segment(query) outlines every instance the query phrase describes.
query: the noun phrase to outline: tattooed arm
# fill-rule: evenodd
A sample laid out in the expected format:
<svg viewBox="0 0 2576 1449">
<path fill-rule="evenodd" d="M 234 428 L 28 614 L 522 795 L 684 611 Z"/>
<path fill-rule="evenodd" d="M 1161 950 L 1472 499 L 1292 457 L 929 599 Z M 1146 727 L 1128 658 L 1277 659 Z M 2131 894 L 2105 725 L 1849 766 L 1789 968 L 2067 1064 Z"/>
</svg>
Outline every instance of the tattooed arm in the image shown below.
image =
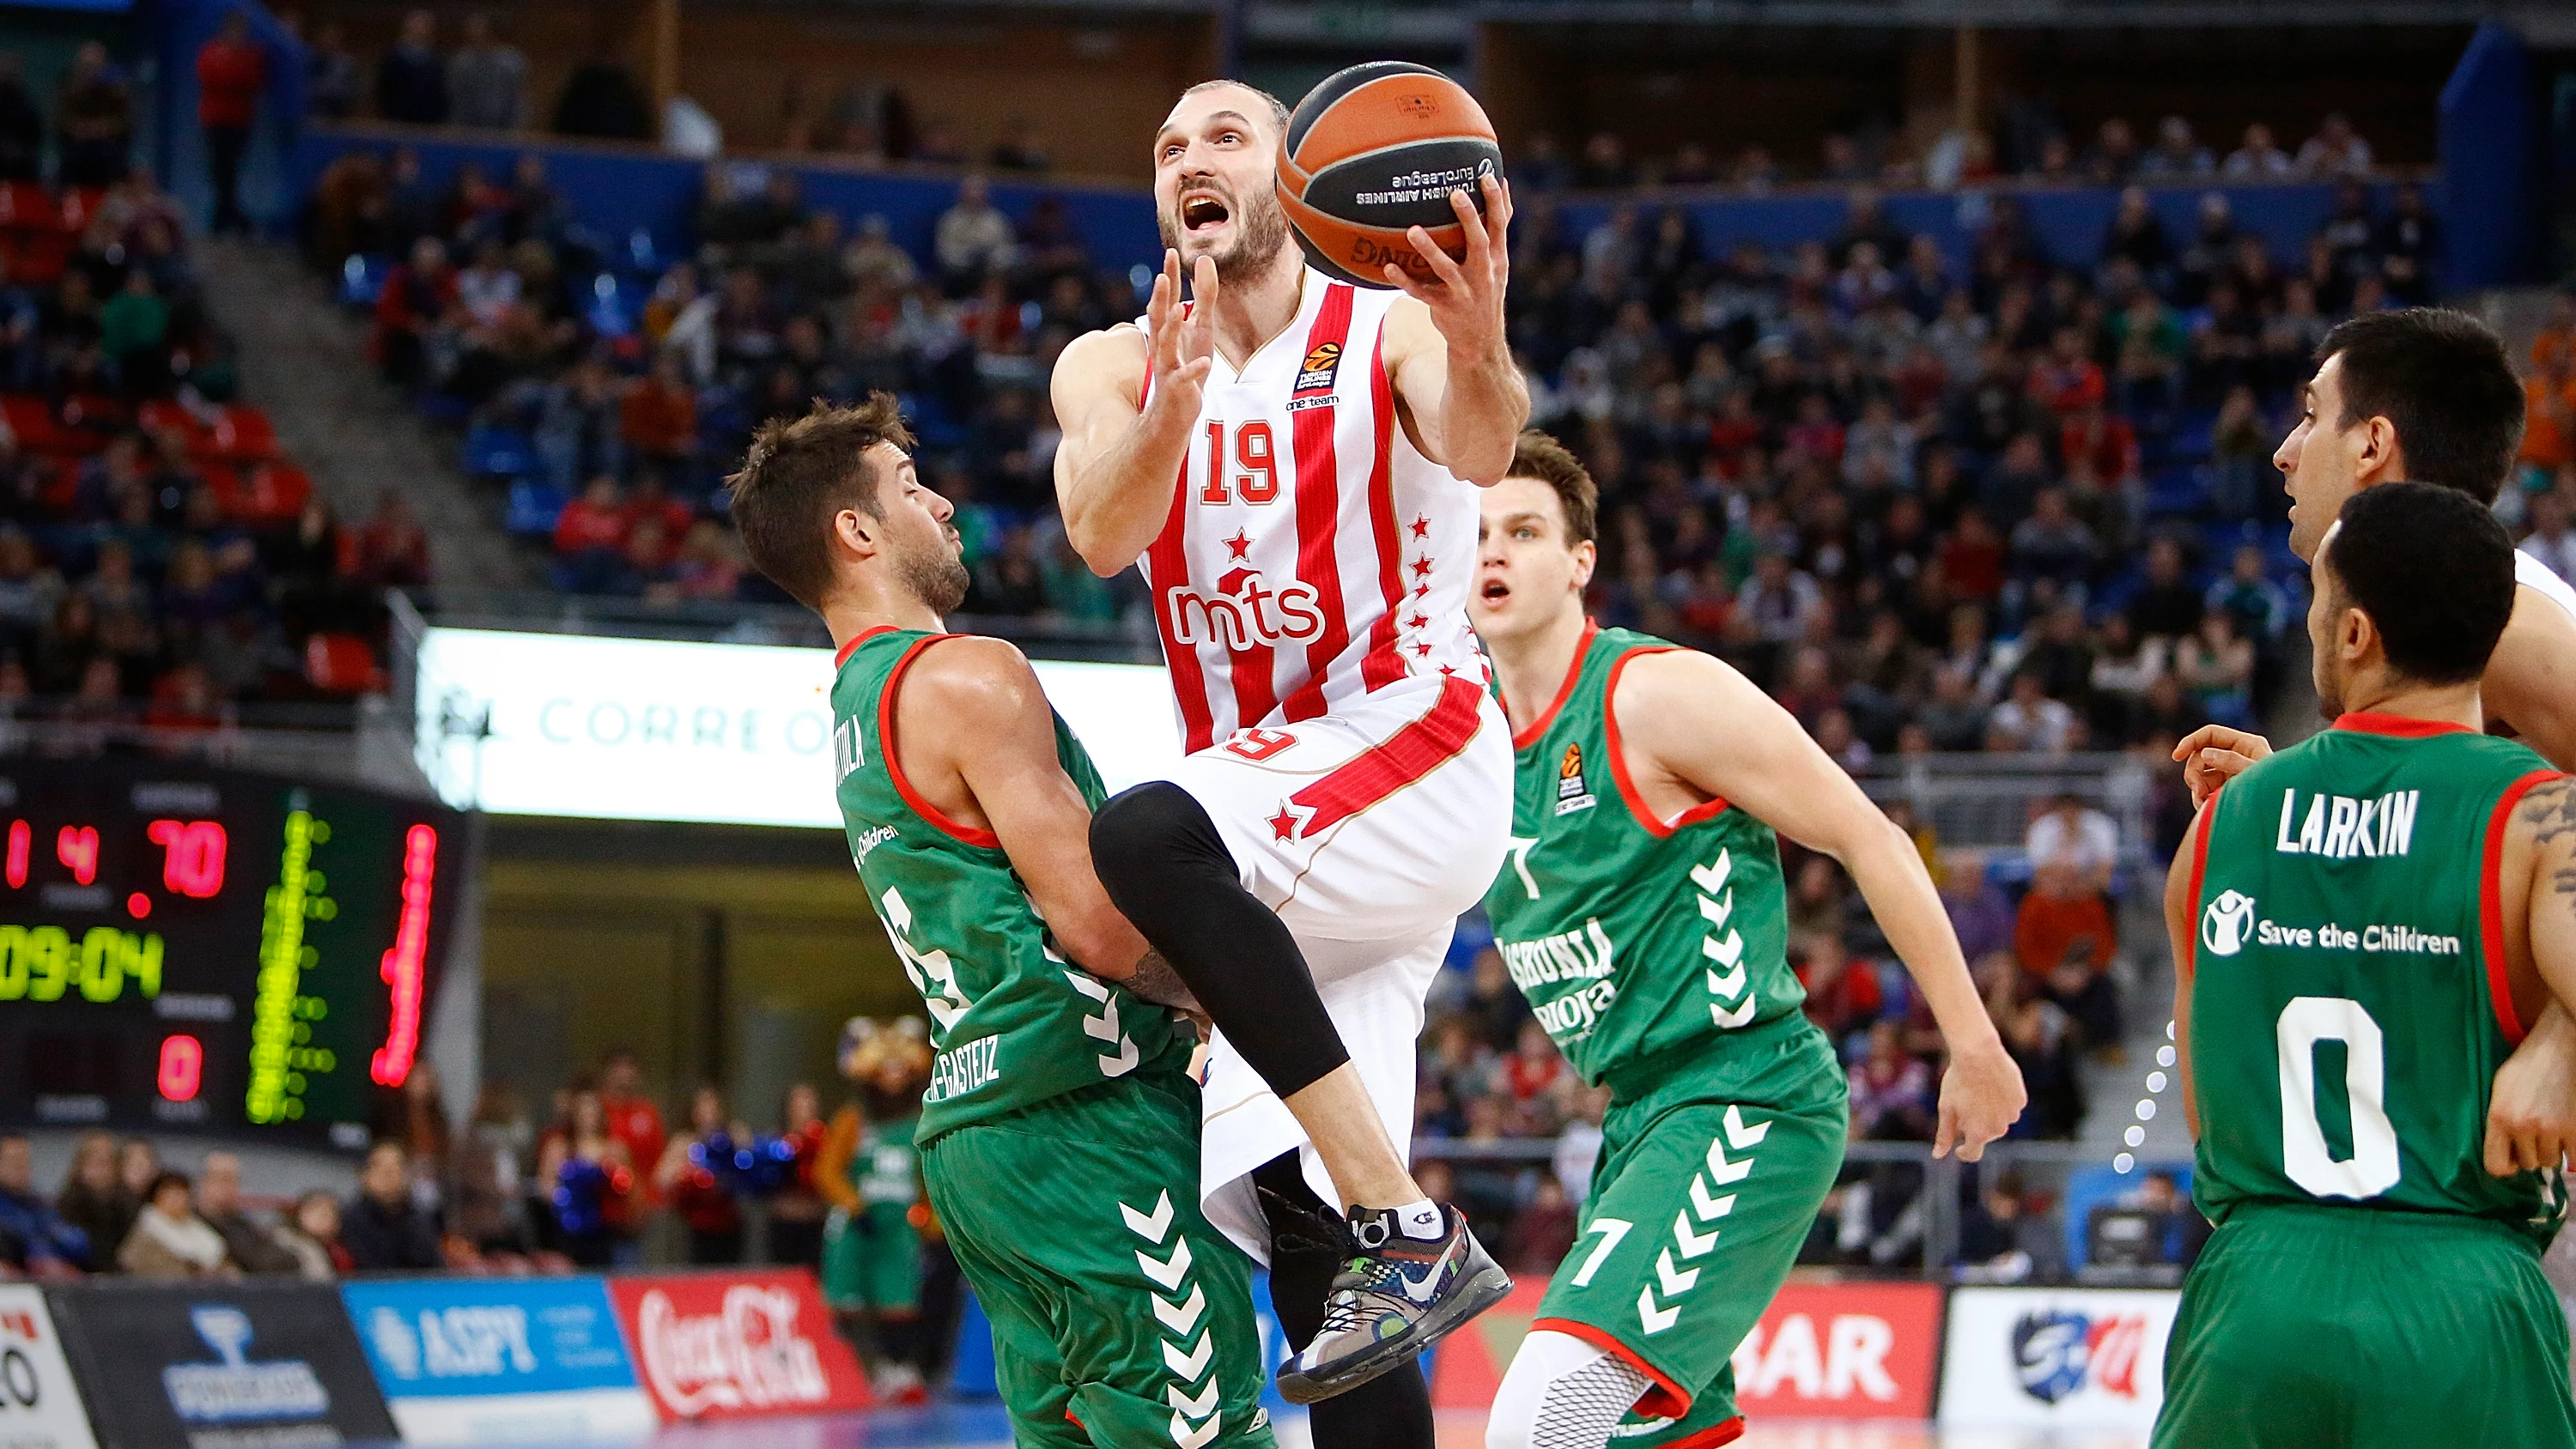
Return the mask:
<svg viewBox="0 0 2576 1449">
<path fill-rule="evenodd" d="M 1135 968 L 1134 974 L 1123 983 L 1140 999 L 1195 1014 L 1202 1010 L 1191 991 L 1165 959 L 1149 948 Z"/>
<path fill-rule="evenodd" d="M 2576 781 L 2562 776 L 2533 787 L 2518 806 L 2508 829 L 2498 883 L 2505 927 L 2509 991 L 2517 1019 L 2533 1023 L 2532 1033 L 2498 1075 L 2491 1096 L 2484 1153 L 2488 1170 L 2498 1175 L 2557 1166 L 2576 1148 L 2576 1100 L 2558 1067 L 2576 1056 L 2576 1026 L 2571 1026 L 2569 1007 L 2576 1004 Z"/>
</svg>

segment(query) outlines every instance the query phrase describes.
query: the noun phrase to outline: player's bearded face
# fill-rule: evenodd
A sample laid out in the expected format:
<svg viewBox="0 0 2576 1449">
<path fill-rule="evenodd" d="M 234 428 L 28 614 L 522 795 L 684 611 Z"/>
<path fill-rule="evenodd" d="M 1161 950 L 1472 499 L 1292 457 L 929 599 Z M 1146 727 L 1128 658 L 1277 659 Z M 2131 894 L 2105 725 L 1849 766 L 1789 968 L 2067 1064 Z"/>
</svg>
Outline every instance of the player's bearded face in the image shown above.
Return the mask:
<svg viewBox="0 0 2576 1449">
<path fill-rule="evenodd" d="M 1158 224 L 1163 245 L 1178 252 L 1186 267 L 1204 254 L 1215 261 L 1220 281 L 1232 283 L 1259 273 L 1288 245 L 1288 226 L 1277 200 L 1269 161 L 1258 163 L 1259 177 L 1226 176 L 1208 170 L 1182 177 L 1172 199 L 1158 206 Z M 1182 220 L 1183 196 L 1194 209 L 1212 201 L 1224 209 L 1225 223 L 1209 238 L 1198 237 Z"/>
<path fill-rule="evenodd" d="M 962 560 L 962 544 L 958 532 L 942 521 L 926 541 L 910 533 L 896 557 L 897 571 L 905 586 L 932 612 L 943 616 L 960 607 L 970 589 L 971 575 Z"/>
</svg>

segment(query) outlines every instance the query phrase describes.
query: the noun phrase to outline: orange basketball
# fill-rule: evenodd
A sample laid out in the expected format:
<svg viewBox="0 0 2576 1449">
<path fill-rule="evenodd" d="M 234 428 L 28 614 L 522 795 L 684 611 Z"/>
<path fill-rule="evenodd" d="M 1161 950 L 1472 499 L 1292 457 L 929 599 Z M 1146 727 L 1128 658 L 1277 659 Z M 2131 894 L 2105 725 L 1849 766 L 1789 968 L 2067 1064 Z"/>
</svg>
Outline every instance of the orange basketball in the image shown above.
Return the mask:
<svg viewBox="0 0 2576 1449">
<path fill-rule="evenodd" d="M 1419 224 L 1452 259 L 1465 256 L 1465 234 L 1448 196 L 1463 189 L 1482 210 L 1479 178 L 1500 173 L 1500 152 L 1494 129 L 1478 102 L 1460 85 L 1435 70 L 1409 63 L 1384 61 L 1352 66 L 1322 81 L 1297 105 L 1284 131 L 1277 167 L 1277 196 L 1310 264 L 1337 280 L 1386 289 L 1382 267 L 1391 261 L 1418 279 L 1431 280 L 1431 267 L 1407 238 L 1407 229 Z"/>
</svg>

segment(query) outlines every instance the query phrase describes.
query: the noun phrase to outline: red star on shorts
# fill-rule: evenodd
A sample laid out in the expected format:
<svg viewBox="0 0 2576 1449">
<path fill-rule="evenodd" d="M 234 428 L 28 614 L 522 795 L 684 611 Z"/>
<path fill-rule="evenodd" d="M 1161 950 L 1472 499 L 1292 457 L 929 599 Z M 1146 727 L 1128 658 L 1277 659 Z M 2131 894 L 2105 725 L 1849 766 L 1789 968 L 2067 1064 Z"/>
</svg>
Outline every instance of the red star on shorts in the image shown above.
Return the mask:
<svg viewBox="0 0 2576 1449">
<path fill-rule="evenodd" d="M 1407 620 L 1407 627 L 1418 630 L 1427 626 L 1428 621 L 1427 616 L 1416 613 Z"/>
<path fill-rule="evenodd" d="M 1235 560 L 1248 560 L 1248 549 L 1251 542 L 1246 532 L 1239 529 L 1238 534 L 1229 539 L 1222 540 L 1229 550 L 1231 558 Z"/>
<path fill-rule="evenodd" d="M 1427 539 L 1429 528 L 1427 517 L 1419 516 L 1410 524 L 1412 537 L 1419 539 Z"/>
<path fill-rule="evenodd" d="M 1433 565 L 1429 556 L 1415 559 L 1410 567 L 1417 578 L 1425 577 L 1431 572 Z"/>
<path fill-rule="evenodd" d="M 1442 676 L 1447 677 L 1454 676 L 1456 673 L 1454 666 L 1444 665 L 1439 667 L 1439 672 Z"/>
<path fill-rule="evenodd" d="M 1430 591 L 1430 586 L 1426 583 L 1417 586 L 1413 592 L 1416 598 L 1426 597 Z"/>
<path fill-rule="evenodd" d="M 1425 642 L 1417 643 L 1414 647 L 1418 657 L 1427 657 L 1432 651 L 1433 646 Z"/>
<path fill-rule="evenodd" d="M 1284 803 L 1279 813 L 1269 818 L 1267 822 L 1274 831 L 1275 839 L 1280 842 L 1287 842 L 1294 838 L 1298 821 Z"/>
</svg>

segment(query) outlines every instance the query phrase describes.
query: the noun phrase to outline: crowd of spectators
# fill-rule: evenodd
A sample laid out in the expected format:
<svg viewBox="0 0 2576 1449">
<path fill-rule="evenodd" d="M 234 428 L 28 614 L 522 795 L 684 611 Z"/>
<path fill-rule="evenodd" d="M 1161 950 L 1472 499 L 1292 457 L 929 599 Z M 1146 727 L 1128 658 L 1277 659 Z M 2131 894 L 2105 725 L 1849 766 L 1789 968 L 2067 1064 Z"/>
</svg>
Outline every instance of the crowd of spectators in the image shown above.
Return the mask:
<svg viewBox="0 0 2576 1449">
<path fill-rule="evenodd" d="M 53 187 L 32 174 L 33 138 L 0 141 L 0 733 L 17 742 L 17 720 L 57 720 L 74 727 L 45 735 L 48 746 L 86 752 L 131 723 L 182 732 L 226 726 L 242 701 L 343 697 L 373 682 L 374 589 L 425 577 L 427 541 L 396 495 L 367 526 L 344 528 L 283 453 L 264 415 L 238 402 L 233 341 L 213 322 L 185 216 L 148 170 L 127 160 L 122 139 L 94 156 L 67 130 Z M 76 62 L 71 87 L 120 85 L 93 47 Z M 0 131 L 13 111 L 11 66 L 0 62 Z"/>
<path fill-rule="evenodd" d="M 1515 182 L 1538 189 L 1608 191 L 1658 187 L 1711 188 L 1758 195 L 1793 184 L 1877 184 L 1900 188 L 1948 190 L 2011 181 L 2029 185 L 2116 187 L 2138 182 L 2163 185 L 2232 184 L 2369 177 L 2378 168 L 2373 148 L 2342 112 L 2327 113 L 2294 152 L 2284 149 L 2269 123 L 2247 124 L 2232 150 L 2205 144 L 2191 119 L 2166 115 L 2149 143 L 2127 117 L 2102 120 L 2087 142 L 2047 108 L 2021 103 L 2007 110 L 1995 132 L 1952 130 L 1918 155 L 1884 132 L 1824 134 L 1812 158 L 1781 158 L 1761 144 L 1744 146 L 1728 161 L 1707 143 L 1685 142 L 1667 154 L 1633 155 L 1629 143 L 1613 131 L 1596 131 L 1571 153 L 1553 132 L 1533 132 L 1515 150 L 1510 162 Z"/>
</svg>

